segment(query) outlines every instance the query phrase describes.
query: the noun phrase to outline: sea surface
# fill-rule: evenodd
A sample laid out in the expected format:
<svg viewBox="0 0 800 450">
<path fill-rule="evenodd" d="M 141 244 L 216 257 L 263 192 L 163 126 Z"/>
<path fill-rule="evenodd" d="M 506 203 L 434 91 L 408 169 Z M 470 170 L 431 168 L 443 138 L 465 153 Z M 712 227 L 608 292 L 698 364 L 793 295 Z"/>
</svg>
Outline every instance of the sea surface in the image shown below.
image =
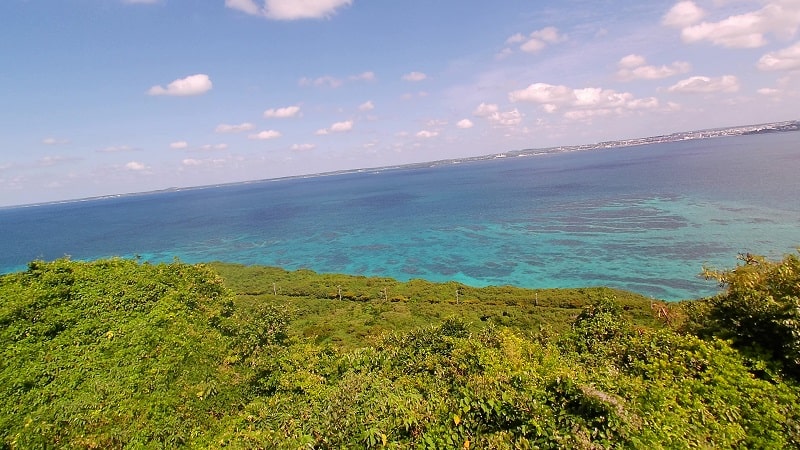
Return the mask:
<svg viewBox="0 0 800 450">
<path fill-rule="evenodd" d="M 402 279 L 452 280 L 474 286 L 571 287 L 608 286 L 630 290 L 660 299 L 673 300 L 713 295 L 719 286 L 698 276 L 704 266 L 727 268 L 735 266 L 737 253 L 751 252 L 777 258 L 800 247 L 800 133 L 788 132 L 654 144 L 641 146 L 433 165 L 421 168 L 378 169 L 340 175 L 278 180 L 6 209 L 0 209 L 0 273 L 24 270 L 30 260 L 69 257 L 81 260 L 115 256 L 136 257 L 153 262 L 171 261 L 176 257 L 185 262 L 222 261 L 391 277 Z"/>
</svg>

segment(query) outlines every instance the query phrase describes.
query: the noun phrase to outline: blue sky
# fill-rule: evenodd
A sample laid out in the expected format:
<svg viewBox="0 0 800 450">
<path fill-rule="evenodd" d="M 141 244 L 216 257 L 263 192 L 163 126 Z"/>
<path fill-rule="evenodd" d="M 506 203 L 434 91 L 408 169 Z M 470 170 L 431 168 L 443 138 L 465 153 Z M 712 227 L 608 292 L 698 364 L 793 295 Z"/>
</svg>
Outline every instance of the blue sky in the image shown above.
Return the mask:
<svg viewBox="0 0 800 450">
<path fill-rule="evenodd" d="M 2 0 L 0 8 L 0 206 L 231 182 L 480 155 L 519 149 L 578 144 L 704 128 L 800 119 L 800 0 L 597 1 L 567 0 L 561 2 L 432 0 Z"/>
</svg>

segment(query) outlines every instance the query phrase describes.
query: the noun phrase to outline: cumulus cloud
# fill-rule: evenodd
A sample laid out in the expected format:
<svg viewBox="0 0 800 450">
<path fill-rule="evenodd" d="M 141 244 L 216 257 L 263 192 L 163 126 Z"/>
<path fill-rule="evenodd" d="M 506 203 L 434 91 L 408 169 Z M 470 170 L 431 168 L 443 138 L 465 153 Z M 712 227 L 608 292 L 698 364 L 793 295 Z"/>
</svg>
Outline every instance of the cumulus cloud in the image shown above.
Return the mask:
<svg viewBox="0 0 800 450">
<path fill-rule="evenodd" d="M 256 140 L 265 140 L 274 139 L 282 136 L 282 134 L 275 130 L 266 130 L 258 133 L 252 134 L 248 136 L 249 139 Z"/>
<path fill-rule="evenodd" d="M 544 104 L 552 104 L 567 103 L 574 100 L 575 96 L 573 89 L 562 85 L 553 85 L 545 83 L 535 83 L 530 85 L 525 89 L 513 91 L 509 93 L 509 100 L 512 102 L 532 102 Z"/>
<path fill-rule="evenodd" d="M 238 10 L 247 14 L 252 15 L 259 15 L 263 14 L 263 9 L 253 0 L 225 0 L 225 6 L 232 9 Z"/>
<path fill-rule="evenodd" d="M 182 164 L 185 166 L 198 166 L 203 164 L 203 161 L 201 160 L 196 159 L 192 158 L 182 159 Z"/>
<path fill-rule="evenodd" d="M 533 83 L 525 89 L 509 92 L 509 100 L 513 102 L 527 102 L 539 104 L 546 113 L 554 113 L 559 110 L 565 110 L 564 117 L 571 119 L 583 119 L 614 114 L 618 115 L 628 111 L 657 108 L 659 104 L 657 99 L 652 97 L 641 99 L 628 92 L 620 92 L 610 89 L 592 87 L 575 89 L 561 85 L 554 85 L 543 83 Z"/>
<path fill-rule="evenodd" d="M 768 96 L 776 96 L 781 94 L 781 91 L 777 89 L 773 88 L 761 88 L 756 91 L 761 95 Z"/>
<path fill-rule="evenodd" d="M 485 118 L 494 125 L 509 126 L 518 125 L 522 120 L 522 114 L 516 109 L 510 110 L 512 111 L 501 112 L 497 104 L 491 104 L 481 103 L 473 112 L 474 116 Z"/>
<path fill-rule="evenodd" d="M 372 101 L 367 101 L 359 105 L 358 109 L 361 111 L 370 111 L 374 109 L 375 107 Z"/>
<path fill-rule="evenodd" d="M 354 123 L 351 119 L 347 121 L 337 122 L 332 124 L 329 128 L 318 129 L 315 133 L 317 135 L 327 135 L 331 133 L 345 132 L 349 131 L 353 129 Z"/>
<path fill-rule="evenodd" d="M 81 160 L 78 158 L 59 155 L 53 156 L 45 156 L 37 160 L 37 166 L 42 167 L 50 167 L 63 164 L 75 162 Z"/>
<path fill-rule="evenodd" d="M 351 81 L 375 81 L 377 76 L 373 73 L 375 72 L 367 71 L 356 75 L 352 75 L 347 78 Z"/>
<path fill-rule="evenodd" d="M 426 130 L 422 130 L 416 133 L 417 137 L 426 139 L 428 138 L 432 138 L 437 136 L 440 134 L 436 131 Z"/>
<path fill-rule="evenodd" d="M 427 75 L 423 73 L 414 71 L 404 75 L 402 77 L 403 80 L 413 82 L 417 82 L 425 80 L 427 77 Z"/>
<path fill-rule="evenodd" d="M 376 80 L 375 72 L 368 71 L 358 74 L 349 76 L 344 79 L 339 78 L 328 75 L 321 76 L 316 78 L 303 77 L 298 82 L 298 86 L 309 87 L 307 86 L 317 87 L 340 88 L 346 81 L 355 82 L 371 82 Z"/>
<path fill-rule="evenodd" d="M 510 111 L 502 112 L 498 112 L 488 116 L 489 121 L 494 125 L 505 126 L 514 126 L 519 125 L 522 121 L 522 115 L 516 108 Z"/>
<path fill-rule="evenodd" d="M 666 65 L 659 66 L 647 65 L 644 57 L 640 55 L 631 54 L 624 57 L 619 61 L 618 66 L 617 78 L 623 81 L 630 81 L 640 79 L 650 80 L 666 78 L 672 76 L 689 72 L 692 66 L 686 62 L 677 61 L 668 66 Z"/>
<path fill-rule="evenodd" d="M 312 150 L 316 148 L 316 145 L 312 144 L 306 143 L 304 144 L 294 144 L 291 146 L 291 150 L 299 152 Z"/>
<path fill-rule="evenodd" d="M 462 119 L 456 123 L 456 126 L 461 129 L 467 129 L 471 128 L 475 125 L 474 124 L 471 120 L 467 119 Z"/>
<path fill-rule="evenodd" d="M 334 88 L 338 88 L 343 84 L 343 80 L 341 80 L 328 75 L 312 79 L 305 77 L 301 78 L 298 83 L 301 86 L 327 87 Z"/>
<path fill-rule="evenodd" d="M 250 15 L 261 16 L 275 20 L 287 20 L 314 19 L 326 18 L 331 16 L 339 9 L 352 4 L 352 0 L 265 0 L 262 7 L 261 3 L 254 0 L 225 0 L 226 7 L 240 11 Z"/>
<path fill-rule="evenodd" d="M 289 107 L 275 108 L 268 109 L 262 114 L 266 118 L 287 118 L 298 117 L 300 114 L 300 106 L 287 106 Z"/>
<path fill-rule="evenodd" d="M 189 96 L 200 95 L 205 93 L 212 89 L 212 83 L 208 75 L 202 74 L 197 74 L 177 79 L 168 84 L 166 88 L 159 85 L 151 87 L 148 91 L 148 95 L 158 96 L 162 95 L 171 96 Z"/>
<path fill-rule="evenodd" d="M 52 137 L 49 137 L 42 140 L 42 144 L 47 145 L 61 145 L 68 144 L 69 140 L 65 139 L 61 139 Z"/>
<path fill-rule="evenodd" d="M 331 125 L 330 130 L 332 132 L 343 132 L 352 130 L 354 124 L 352 120 L 348 120 L 350 121 L 337 122 Z"/>
<path fill-rule="evenodd" d="M 669 26 L 679 28 L 687 27 L 700 21 L 705 16 L 705 12 L 692 1 L 682 1 L 675 4 L 665 15 L 662 19 L 662 24 Z"/>
<path fill-rule="evenodd" d="M 769 2 L 762 8 L 758 10 L 731 16 L 716 22 L 704 22 L 696 24 L 675 22 L 676 26 L 682 28 L 681 35 L 683 41 L 689 43 L 704 41 L 720 46 L 731 48 L 756 48 L 768 44 L 767 33 L 783 38 L 788 38 L 794 36 L 800 26 L 800 3 L 795 0 L 774 0 Z"/>
<path fill-rule="evenodd" d="M 184 149 L 188 147 L 188 142 L 186 141 L 177 141 L 169 144 L 170 149 Z"/>
<path fill-rule="evenodd" d="M 480 117 L 486 117 L 495 113 L 499 112 L 499 106 L 496 104 L 487 104 L 482 102 L 473 112 L 474 115 Z"/>
<path fill-rule="evenodd" d="M 799 42 L 787 48 L 768 53 L 760 58 L 757 65 L 758 69 L 765 71 L 783 71 L 800 70 L 800 42 Z"/>
<path fill-rule="evenodd" d="M 668 92 L 689 93 L 706 93 L 725 92 L 729 93 L 738 91 L 740 87 L 737 77 L 732 75 L 725 75 L 720 77 L 694 76 L 680 81 L 668 88 Z"/>
<path fill-rule="evenodd" d="M 106 147 L 98 151 L 102 153 L 116 153 L 127 152 L 140 151 L 141 149 L 133 147 L 126 145 L 121 145 L 119 146 L 112 146 Z"/>
<path fill-rule="evenodd" d="M 517 33 L 509 37 L 506 41 L 506 45 L 518 46 L 519 50 L 528 53 L 534 53 L 538 52 L 550 44 L 555 44 L 566 40 L 565 36 L 559 33 L 557 28 L 551 26 L 534 31 L 527 35 L 521 33 Z M 513 52 L 510 48 L 505 48 L 498 56 L 502 57 L 507 56 Z"/>
<path fill-rule="evenodd" d="M 345 6 L 352 4 L 352 0 L 266 0 L 264 15 L 271 19 L 282 20 L 315 19 L 330 17 L 339 9 Z"/>
<path fill-rule="evenodd" d="M 207 144 L 200 146 L 197 150 L 201 151 L 205 151 L 226 150 L 228 147 L 228 145 L 224 143 L 221 143 L 217 144 Z"/>
<path fill-rule="evenodd" d="M 124 167 L 128 170 L 133 171 L 142 171 L 147 169 L 147 166 L 143 163 L 136 161 L 131 161 L 127 163 L 126 163 Z"/>
<path fill-rule="evenodd" d="M 215 133 L 238 133 L 254 129 L 254 124 L 247 122 L 236 125 L 226 124 L 219 124 L 215 129 Z"/>
<path fill-rule="evenodd" d="M 227 160 L 223 158 L 214 158 L 200 159 L 188 158 L 181 161 L 182 166 L 187 167 L 197 167 L 208 166 L 217 167 L 224 166 L 227 162 Z"/>
</svg>

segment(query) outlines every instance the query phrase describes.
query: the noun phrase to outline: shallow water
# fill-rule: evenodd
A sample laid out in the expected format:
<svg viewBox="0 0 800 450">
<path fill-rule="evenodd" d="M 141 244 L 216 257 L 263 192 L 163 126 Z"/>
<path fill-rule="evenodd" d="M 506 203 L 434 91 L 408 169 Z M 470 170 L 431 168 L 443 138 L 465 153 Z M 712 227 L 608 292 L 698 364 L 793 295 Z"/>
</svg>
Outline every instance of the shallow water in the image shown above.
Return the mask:
<svg viewBox="0 0 800 450">
<path fill-rule="evenodd" d="M 697 278 L 703 266 L 732 267 L 739 252 L 759 253 L 776 258 L 800 246 L 800 183 L 800 133 L 778 133 L 526 157 L 516 157 L 413 169 L 378 170 L 342 175 L 273 181 L 0 210 L 0 272 L 20 270 L 33 258 L 54 259 L 68 254 L 75 259 L 138 255 L 149 261 L 170 261 L 176 257 L 188 262 L 216 260 L 391 277 L 402 279 L 454 280 L 474 286 L 510 284 L 527 287 L 570 287 L 607 285 L 669 300 L 698 297 L 716 293 L 716 284 Z"/>
</svg>

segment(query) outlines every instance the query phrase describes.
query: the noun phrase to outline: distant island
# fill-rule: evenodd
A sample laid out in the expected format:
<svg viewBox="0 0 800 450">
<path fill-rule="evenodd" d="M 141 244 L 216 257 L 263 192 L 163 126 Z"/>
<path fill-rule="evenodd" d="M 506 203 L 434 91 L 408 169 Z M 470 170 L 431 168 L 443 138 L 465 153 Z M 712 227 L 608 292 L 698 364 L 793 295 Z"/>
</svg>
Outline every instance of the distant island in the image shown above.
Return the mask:
<svg viewBox="0 0 800 450">
<path fill-rule="evenodd" d="M 590 144 L 585 144 L 570 146 L 562 146 L 516 150 L 496 154 L 492 154 L 474 157 L 436 161 L 437 164 L 485 160 L 508 157 L 536 156 L 546 154 L 605 149 L 692 140 L 760 134 L 800 131 L 800 120 L 778 122 L 701 130 L 680 132 L 664 135 L 607 141 Z M 418 166 L 429 166 L 433 163 L 419 163 L 403 166 L 403 168 Z"/>
<path fill-rule="evenodd" d="M 157 190 L 106 195 L 83 198 L 12 206 L 14 207 L 31 207 L 65 203 L 83 202 L 162 193 L 203 189 L 270 182 L 351 174 L 369 172 L 380 172 L 392 170 L 404 170 L 481 161 L 510 157 L 523 157 L 580 151 L 585 151 L 691 140 L 797 131 L 800 130 L 800 120 L 787 121 L 680 132 L 664 135 L 607 141 L 590 144 L 521 149 L 470 157 L 447 159 L 388 166 L 348 169 L 341 170 L 235 182 L 183 187 L 171 187 Z M 0 207 L 1 211 L 10 207 Z"/>
</svg>

